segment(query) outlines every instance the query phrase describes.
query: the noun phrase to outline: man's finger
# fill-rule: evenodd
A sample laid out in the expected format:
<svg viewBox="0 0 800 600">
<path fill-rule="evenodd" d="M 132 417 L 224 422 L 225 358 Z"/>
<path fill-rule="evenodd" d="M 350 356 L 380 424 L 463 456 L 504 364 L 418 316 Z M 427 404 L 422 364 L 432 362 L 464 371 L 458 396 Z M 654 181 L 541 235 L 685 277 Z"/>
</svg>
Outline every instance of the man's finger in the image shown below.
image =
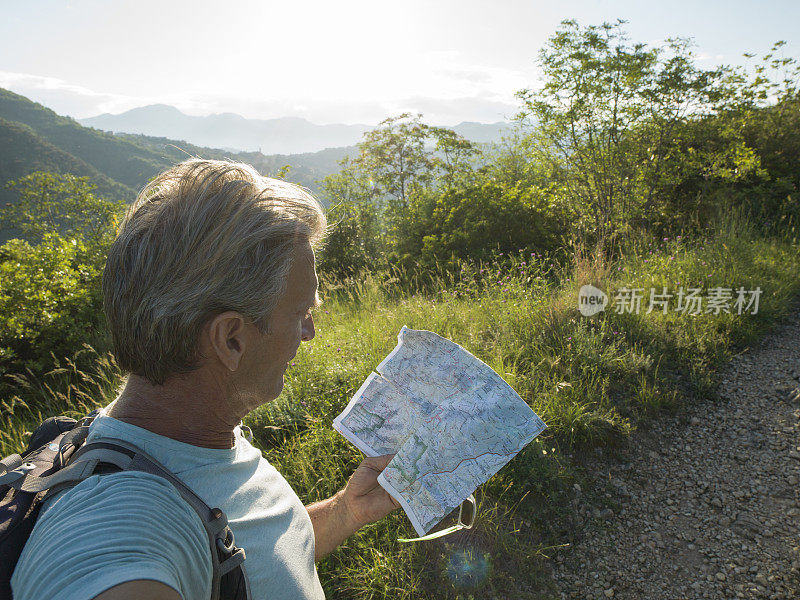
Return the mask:
<svg viewBox="0 0 800 600">
<path fill-rule="evenodd" d="M 389 463 L 394 458 L 395 454 L 381 455 L 383 456 L 370 457 L 366 458 L 362 463 L 370 467 L 378 469 L 382 471 Z"/>
</svg>

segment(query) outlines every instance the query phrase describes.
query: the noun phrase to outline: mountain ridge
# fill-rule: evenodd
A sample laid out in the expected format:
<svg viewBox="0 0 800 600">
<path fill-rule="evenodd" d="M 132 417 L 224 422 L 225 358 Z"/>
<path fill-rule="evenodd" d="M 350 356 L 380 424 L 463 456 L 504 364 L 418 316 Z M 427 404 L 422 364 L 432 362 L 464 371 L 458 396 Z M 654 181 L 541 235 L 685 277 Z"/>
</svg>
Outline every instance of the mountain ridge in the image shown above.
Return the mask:
<svg viewBox="0 0 800 600">
<path fill-rule="evenodd" d="M 131 202 L 142 187 L 159 172 L 191 156 L 213 159 L 230 159 L 250 164 L 263 175 L 274 176 L 286 165 L 291 167 L 285 179 L 308 189 L 325 206 L 329 200 L 321 192 L 320 183 L 323 178 L 340 171 L 343 158 L 358 156 L 357 138 L 351 145 L 326 144 L 323 149 L 304 152 L 287 152 L 281 143 L 282 151 L 268 154 L 257 151 L 242 152 L 227 148 L 201 146 L 176 136 L 112 133 L 84 126 L 74 119 L 59 115 L 45 106 L 0 87 L 0 207 L 17 201 L 16 194 L 4 185 L 9 181 L 17 179 L 37 170 L 88 176 L 101 196 Z M 461 125 L 467 130 L 477 126 L 471 139 L 491 131 L 484 129 L 484 124 L 465 122 Z M 169 116 L 181 112 L 169 105 L 157 105 L 156 109 Z M 279 118 L 285 127 L 291 129 L 291 125 L 304 120 L 299 117 Z M 14 236 L 9 230 L 0 229 L 0 244 Z M 250 121 L 235 114 L 236 119 L 250 127 Z M 230 123 L 231 119 L 223 115 L 222 123 Z"/>
<path fill-rule="evenodd" d="M 339 161 L 356 151 L 355 147 L 333 148 L 317 152 L 297 155 L 266 155 L 256 152 L 245 153 L 197 146 L 181 140 L 126 134 L 113 134 L 85 127 L 73 119 L 59 115 L 50 109 L 25 97 L 0 88 L 0 207 L 18 201 L 16 193 L 5 187 L 7 183 L 39 170 L 89 177 L 101 196 L 131 202 L 147 181 L 163 170 L 191 156 L 213 159 L 231 159 L 251 164 L 263 175 L 273 175 L 286 165 L 292 167 L 285 179 L 309 189 L 325 205 L 325 197 L 320 197 L 319 180 L 339 170 Z M 18 235 L 14 230 L 0 228 L 0 244 Z"/>
<path fill-rule="evenodd" d="M 191 143 L 209 147 L 234 149 L 246 152 L 258 150 L 264 154 L 302 154 L 330 148 L 353 146 L 362 139 L 364 133 L 378 127 L 364 124 L 315 124 L 302 117 L 287 116 L 270 119 L 249 119 L 235 113 L 217 113 L 205 116 L 187 115 L 174 106 L 163 104 L 154 104 L 115 114 L 107 113 L 79 120 L 82 125 L 106 131 L 166 137 L 185 140 Z M 473 121 L 466 121 L 448 128 L 474 142 L 483 143 L 495 142 L 511 129 L 511 124 L 500 121 L 490 124 Z"/>
</svg>

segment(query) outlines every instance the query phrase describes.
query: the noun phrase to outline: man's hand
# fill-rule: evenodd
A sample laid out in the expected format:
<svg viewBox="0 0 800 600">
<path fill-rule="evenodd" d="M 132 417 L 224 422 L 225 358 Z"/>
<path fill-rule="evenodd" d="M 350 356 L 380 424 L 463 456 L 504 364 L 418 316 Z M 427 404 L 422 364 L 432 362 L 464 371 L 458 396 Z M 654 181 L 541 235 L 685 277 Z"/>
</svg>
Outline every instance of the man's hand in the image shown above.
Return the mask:
<svg viewBox="0 0 800 600">
<path fill-rule="evenodd" d="M 319 560 L 335 549 L 341 542 L 363 526 L 379 520 L 401 506 L 377 483 L 377 477 L 395 455 L 384 455 L 364 459 L 351 476 L 346 486 L 332 497 L 313 504 L 306 507 L 313 526 L 315 539 L 315 560 Z"/>
<path fill-rule="evenodd" d="M 378 521 L 401 506 L 396 500 L 383 489 L 377 481 L 378 476 L 393 458 L 394 453 L 382 456 L 365 458 L 350 477 L 346 486 L 342 492 L 342 501 L 346 510 L 351 517 L 356 528 Z"/>
</svg>

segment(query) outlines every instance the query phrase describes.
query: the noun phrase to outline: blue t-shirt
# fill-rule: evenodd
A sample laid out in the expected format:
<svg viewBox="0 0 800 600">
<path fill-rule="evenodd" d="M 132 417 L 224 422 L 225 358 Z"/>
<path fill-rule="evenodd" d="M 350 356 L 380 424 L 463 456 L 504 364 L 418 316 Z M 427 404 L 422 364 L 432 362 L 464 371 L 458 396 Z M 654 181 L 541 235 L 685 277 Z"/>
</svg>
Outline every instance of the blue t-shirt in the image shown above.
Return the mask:
<svg viewBox="0 0 800 600">
<path fill-rule="evenodd" d="M 93 475 L 71 489 L 55 495 L 45 503 L 11 579 L 14 600 L 87 600 L 120 583 L 138 579 L 157 580 L 175 589 L 184 600 L 209 600 L 211 592 L 211 556 L 207 535 L 199 517 L 167 480 L 140 471 Z M 210 449 L 183 443 L 109 417 L 102 410 L 90 427 L 87 440 L 115 437 L 135 444 L 170 470 L 211 507 L 220 507 L 226 514 L 237 545 L 246 551 L 245 567 L 254 600 L 279 599 L 324 599 L 314 563 L 314 534 L 311 520 L 300 499 L 273 466 L 244 437 L 239 427 L 235 428 L 236 441 L 233 449 Z"/>
</svg>

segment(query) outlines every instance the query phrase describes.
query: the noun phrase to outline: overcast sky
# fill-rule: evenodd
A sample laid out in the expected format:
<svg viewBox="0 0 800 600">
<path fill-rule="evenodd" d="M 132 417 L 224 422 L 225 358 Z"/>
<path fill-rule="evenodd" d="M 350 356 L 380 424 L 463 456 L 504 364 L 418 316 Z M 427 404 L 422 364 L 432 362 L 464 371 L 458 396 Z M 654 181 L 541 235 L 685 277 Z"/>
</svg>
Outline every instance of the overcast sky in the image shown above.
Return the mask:
<svg viewBox="0 0 800 600">
<path fill-rule="evenodd" d="M 405 110 L 423 112 L 426 122 L 451 125 L 464 121 L 493 122 L 512 118 L 517 109 L 514 92 L 537 84 L 536 54 L 563 18 L 573 18 L 585 25 L 626 18 L 630 39 L 656 45 L 669 36 L 693 37 L 701 65 L 743 63 L 742 52 L 765 53 L 776 40 L 787 40 L 786 55 L 800 57 L 797 35 L 800 13 L 800 1 L 703 0 L 663 2 L 632 0 L 529 1 L 507 0 L 301 1 L 213 0 L 0 0 L 0 86 L 24 95 L 61 113 L 79 118 L 156 103 L 171 104 L 192 115 L 233 112 L 252 118 L 303 117 L 317 123 L 374 123 Z"/>
</svg>

